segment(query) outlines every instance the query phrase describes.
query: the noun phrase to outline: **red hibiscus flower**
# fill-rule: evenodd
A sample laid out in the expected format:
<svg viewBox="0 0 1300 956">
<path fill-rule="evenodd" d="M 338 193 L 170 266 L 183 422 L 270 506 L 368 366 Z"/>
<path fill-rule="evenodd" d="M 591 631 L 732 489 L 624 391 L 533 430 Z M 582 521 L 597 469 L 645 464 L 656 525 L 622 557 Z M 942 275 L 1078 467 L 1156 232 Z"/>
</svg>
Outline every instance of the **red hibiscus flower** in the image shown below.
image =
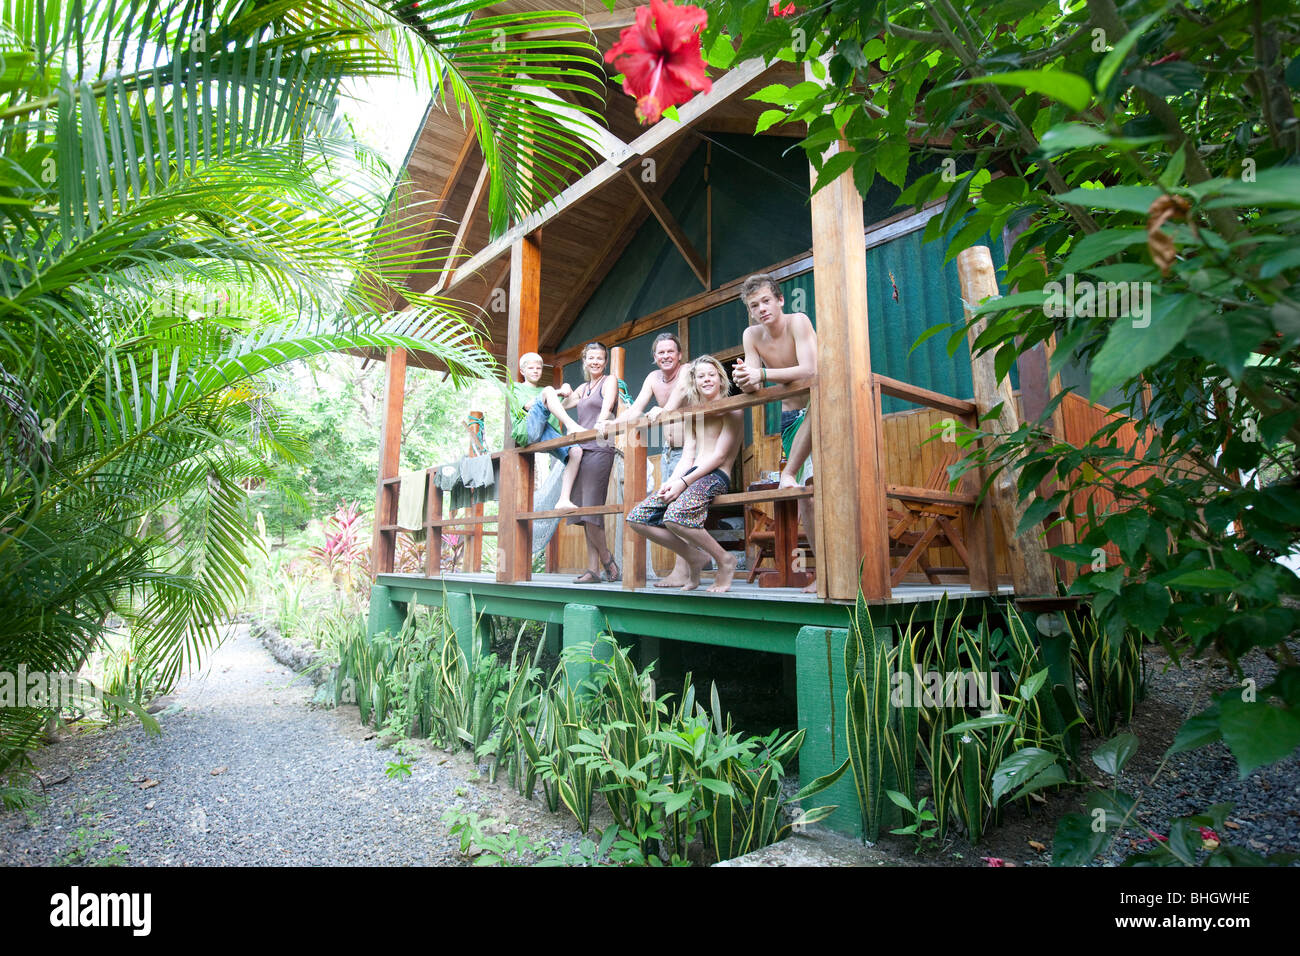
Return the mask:
<svg viewBox="0 0 1300 956">
<path fill-rule="evenodd" d="M 782 8 L 779 0 L 774 0 L 771 4 L 771 12 L 773 16 L 780 17 L 787 17 L 795 14 L 796 10 L 794 3 L 792 2 Z"/>
<path fill-rule="evenodd" d="M 651 0 L 650 6 L 637 8 L 636 25 L 623 30 L 619 41 L 605 55 L 606 62 L 614 65 L 624 74 L 623 90 L 637 100 L 636 116 L 645 124 L 660 120 L 664 109 L 690 100 L 696 92 L 709 92 L 712 83 L 705 74 L 705 65 L 701 52 L 699 31 L 708 23 L 705 10 L 691 6 L 676 6 L 669 0 Z"/>
</svg>

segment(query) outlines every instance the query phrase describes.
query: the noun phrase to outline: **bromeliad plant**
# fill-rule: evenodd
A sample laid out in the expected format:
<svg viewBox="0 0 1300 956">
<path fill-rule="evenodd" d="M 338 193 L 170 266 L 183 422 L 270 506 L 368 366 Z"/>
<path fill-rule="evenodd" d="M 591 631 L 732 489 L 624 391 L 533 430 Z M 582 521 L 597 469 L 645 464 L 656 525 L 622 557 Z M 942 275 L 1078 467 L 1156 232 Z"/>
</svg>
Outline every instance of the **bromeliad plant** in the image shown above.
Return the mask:
<svg viewBox="0 0 1300 956">
<path fill-rule="evenodd" d="M 369 537 L 357 502 L 345 502 L 326 518 L 324 524 L 325 542 L 321 545 L 314 545 L 308 549 L 308 554 L 320 565 L 331 581 L 344 595 L 354 593 L 357 581 L 369 573 Z"/>
</svg>

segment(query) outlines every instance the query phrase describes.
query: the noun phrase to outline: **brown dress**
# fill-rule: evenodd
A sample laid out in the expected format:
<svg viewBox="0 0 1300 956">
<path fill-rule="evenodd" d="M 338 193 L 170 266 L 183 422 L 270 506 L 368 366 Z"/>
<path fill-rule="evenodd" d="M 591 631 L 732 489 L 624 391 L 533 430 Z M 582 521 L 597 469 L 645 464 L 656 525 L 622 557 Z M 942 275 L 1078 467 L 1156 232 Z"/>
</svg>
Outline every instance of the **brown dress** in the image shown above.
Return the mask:
<svg viewBox="0 0 1300 956">
<path fill-rule="evenodd" d="M 609 477 L 615 456 L 615 449 L 611 439 L 598 439 L 578 444 L 583 453 L 571 500 L 579 507 L 602 505 L 606 503 Z M 579 400 L 574 408 L 573 417 L 585 429 L 593 428 L 600 415 L 603 403 L 603 389 L 607 376 L 593 383 L 587 383 L 579 388 Z M 581 524 L 604 525 L 604 515 L 586 515 L 567 519 L 568 524 Z"/>
</svg>

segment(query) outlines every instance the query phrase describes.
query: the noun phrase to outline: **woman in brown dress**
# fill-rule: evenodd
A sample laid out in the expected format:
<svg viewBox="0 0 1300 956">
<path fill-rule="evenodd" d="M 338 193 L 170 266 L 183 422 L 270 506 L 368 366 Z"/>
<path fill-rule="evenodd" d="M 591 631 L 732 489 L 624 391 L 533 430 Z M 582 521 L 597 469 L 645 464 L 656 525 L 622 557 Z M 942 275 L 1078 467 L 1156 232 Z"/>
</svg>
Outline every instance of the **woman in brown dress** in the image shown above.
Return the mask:
<svg viewBox="0 0 1300 956">
<path fill-rule="evenodd" d="M 601 342 L 591 342 L 583 348 L 583 362 L 585 383 L 561 401 L 553 392 L 546 396 L 547 404 L 570 433 L 592 429 L 597 422 L 615 417 L 617 408 L 618 388 L 614 377 L 606 374 L 608 350 Z M 564 509 L 605 504 L 609 478 L 615 455 L 614 445 L 607 439 L 597 439 L 572 446 L 566 467 L 561 495 L 555 508 Z M 573 583 L 595 583 L 601 581 L 603 568 L 605 579 L 611 582 L 621 580 L 621 572 L 607 544 L 603 515 L 585 515 L 568 519 L 568 524 L 582 524 L 586 539 L 589 567 Z M 568 408 L 574 409 L 573 417 L 568 414 Z"/>
</svg>

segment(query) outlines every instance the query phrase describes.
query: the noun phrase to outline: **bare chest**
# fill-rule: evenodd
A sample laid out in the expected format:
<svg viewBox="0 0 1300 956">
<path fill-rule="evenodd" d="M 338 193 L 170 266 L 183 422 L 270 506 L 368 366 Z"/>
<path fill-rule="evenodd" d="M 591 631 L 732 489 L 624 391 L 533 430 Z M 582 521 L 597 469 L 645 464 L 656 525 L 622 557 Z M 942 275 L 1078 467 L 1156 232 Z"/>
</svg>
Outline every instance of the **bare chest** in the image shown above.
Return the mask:
<svg viewBox="0 0 1300 956">
<path fill-rule="evenodd" d="M 787 333 L 775 339 L 765 333 L 755 336 L 754 346 L 765 366 L 769 368 L 788 368 L 799 364 L 793 336 Z"/>
<path fill-rule="evenodd" d="M 656 372 L 650 376 L 650 387 L 658 405 L 665 406 L 679 383 L 676 376 L 671 381 L 665 382 L 660 373 Z"/>
</svg>

